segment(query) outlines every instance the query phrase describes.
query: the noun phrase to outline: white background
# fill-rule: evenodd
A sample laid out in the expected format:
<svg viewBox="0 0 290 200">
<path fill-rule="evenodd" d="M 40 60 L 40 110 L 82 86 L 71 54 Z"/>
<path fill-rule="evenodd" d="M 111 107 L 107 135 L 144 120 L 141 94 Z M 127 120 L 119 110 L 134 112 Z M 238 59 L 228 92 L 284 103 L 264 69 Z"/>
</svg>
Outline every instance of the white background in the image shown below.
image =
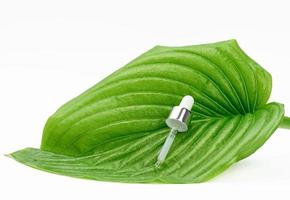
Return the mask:
<svg viewBox="0 0 290 200">
<path fill-rule="evenodd" d="M 0 199 L 43 199 L 135 199 L 222 199 L 290 199 L 290 130 L 277 130 L 267 143 L 253 155 L 237 164 L 210 182 L 201 184 L 177 185 L 125 184 L 90 181 L 55 175 L 32 169 L 16 162 L 2 155 L 28 146 L 39 147 L 42 129 L 47 118 L 61 105 L 97 82 L 135 57 L 158 44 L 172 46 L 198 44 L 236 38 L 243 49 L 273 75 L 273 90 L 271 100 L 285 103 L 286 113 L 290 114 L 290 91 L 289 87 L 290 49 L 290 5 L 285 1 L 256 1 L 252 0 L 228 1 L 223 0 L 215 1 L 202 0 L 196 1 L 160 1 L 156 0 L 132 1 L 125 0 L 117 1 L 75 1 L 71 0 L 29 1 L 0 0 L 0 138 Z"/>
</svg>

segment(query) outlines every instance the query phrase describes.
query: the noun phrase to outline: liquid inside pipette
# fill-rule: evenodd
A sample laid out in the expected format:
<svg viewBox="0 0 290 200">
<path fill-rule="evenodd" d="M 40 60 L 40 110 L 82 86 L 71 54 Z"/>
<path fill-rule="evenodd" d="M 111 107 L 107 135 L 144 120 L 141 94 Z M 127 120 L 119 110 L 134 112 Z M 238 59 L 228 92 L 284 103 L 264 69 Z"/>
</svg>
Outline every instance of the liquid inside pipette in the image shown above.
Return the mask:
<svg viewBox="0 0 290 200">
<path fill-rule="evenodd" d="M 171 147 L 176 135 L 177 131 L 176 129 L 171 129 L 171 130 L 168 136 L 167 137 L 165 142 L 164 145 L 163 145 L 161 150 L 157 159 L 157 161 L 155 165 L 158 169 L 163 162 L 167 156 L 168 153 Z"/>
</svg>

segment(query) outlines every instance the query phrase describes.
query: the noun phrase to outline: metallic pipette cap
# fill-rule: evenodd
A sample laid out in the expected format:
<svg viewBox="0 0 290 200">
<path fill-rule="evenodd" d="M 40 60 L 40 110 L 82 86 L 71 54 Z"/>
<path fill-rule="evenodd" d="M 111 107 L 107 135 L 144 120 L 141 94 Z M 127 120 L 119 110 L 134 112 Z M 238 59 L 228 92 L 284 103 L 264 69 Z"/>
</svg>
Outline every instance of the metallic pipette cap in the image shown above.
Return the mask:
<svg viewBox="0 0 290 200">
<path fill-rule="evenodd" d="M 191 96 L 187 95 L 188 96 L 183 97 L 182 101 L 180 102 L 179 106 L 174 106 L 167 120 L 166 121 L 166 125 L 167 123 L 168 127 L 176 129 L 179 132 L 186 132 L 188 129 L 188 124 L 190 119 L 191 111 L 192 105 L 193 107 L 194 100 Z"/>
</svg>

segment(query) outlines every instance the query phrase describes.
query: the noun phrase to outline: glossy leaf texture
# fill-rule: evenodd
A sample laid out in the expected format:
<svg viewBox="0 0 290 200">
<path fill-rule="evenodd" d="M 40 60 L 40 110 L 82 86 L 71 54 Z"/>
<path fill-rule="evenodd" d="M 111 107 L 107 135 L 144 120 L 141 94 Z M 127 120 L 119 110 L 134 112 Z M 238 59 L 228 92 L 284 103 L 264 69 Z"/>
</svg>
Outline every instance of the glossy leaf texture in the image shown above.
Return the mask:
<svg viewBox="0 0 290 200">
<path fill-rule="evenodd" d="M 11 154 L 13 158 L 22 163 L 35 168 L 54 173 L 75 177 L 107 181 L 150 183 L 186 183 L 203 182 L 214 177 L 236 162 L 254 153 L 271 135 L 278 127 L 284 116 L 283 104 L 275 103 L 267 103 L 271 90 L 271 75 L 243 52 L 235 40 L 216 43 L 181 47 L 169 47 L 157 46 L 134 60 L 85 92 L 67 103 L 57 110 L 48 120 L 45 126 L 41 145 L 41 149 L 27 148 Z M 154 163 L 169 131 L 165 124 L 165 120 L 169 114 L 172 106 L 177 105 L 184 95 L 192 95 L 195 99 L 193 110 L 188 132 L 177 135 L 172 148 L 166 160 L 160 168 L 155 168 Z"/>
</svg>

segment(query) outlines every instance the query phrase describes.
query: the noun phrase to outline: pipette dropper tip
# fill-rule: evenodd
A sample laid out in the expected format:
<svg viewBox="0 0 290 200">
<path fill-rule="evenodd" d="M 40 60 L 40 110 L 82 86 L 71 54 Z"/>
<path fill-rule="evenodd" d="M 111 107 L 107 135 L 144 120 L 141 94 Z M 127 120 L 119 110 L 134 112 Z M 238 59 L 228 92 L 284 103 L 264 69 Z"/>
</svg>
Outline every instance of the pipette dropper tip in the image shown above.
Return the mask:
<svg viewBox="0 0 290 200">
<path fill-rule="evenodd" d="M 161 165 L 162 162 L 159 160 L 155 163 L 155 167 L 159 169 Z"/>
</svg>

